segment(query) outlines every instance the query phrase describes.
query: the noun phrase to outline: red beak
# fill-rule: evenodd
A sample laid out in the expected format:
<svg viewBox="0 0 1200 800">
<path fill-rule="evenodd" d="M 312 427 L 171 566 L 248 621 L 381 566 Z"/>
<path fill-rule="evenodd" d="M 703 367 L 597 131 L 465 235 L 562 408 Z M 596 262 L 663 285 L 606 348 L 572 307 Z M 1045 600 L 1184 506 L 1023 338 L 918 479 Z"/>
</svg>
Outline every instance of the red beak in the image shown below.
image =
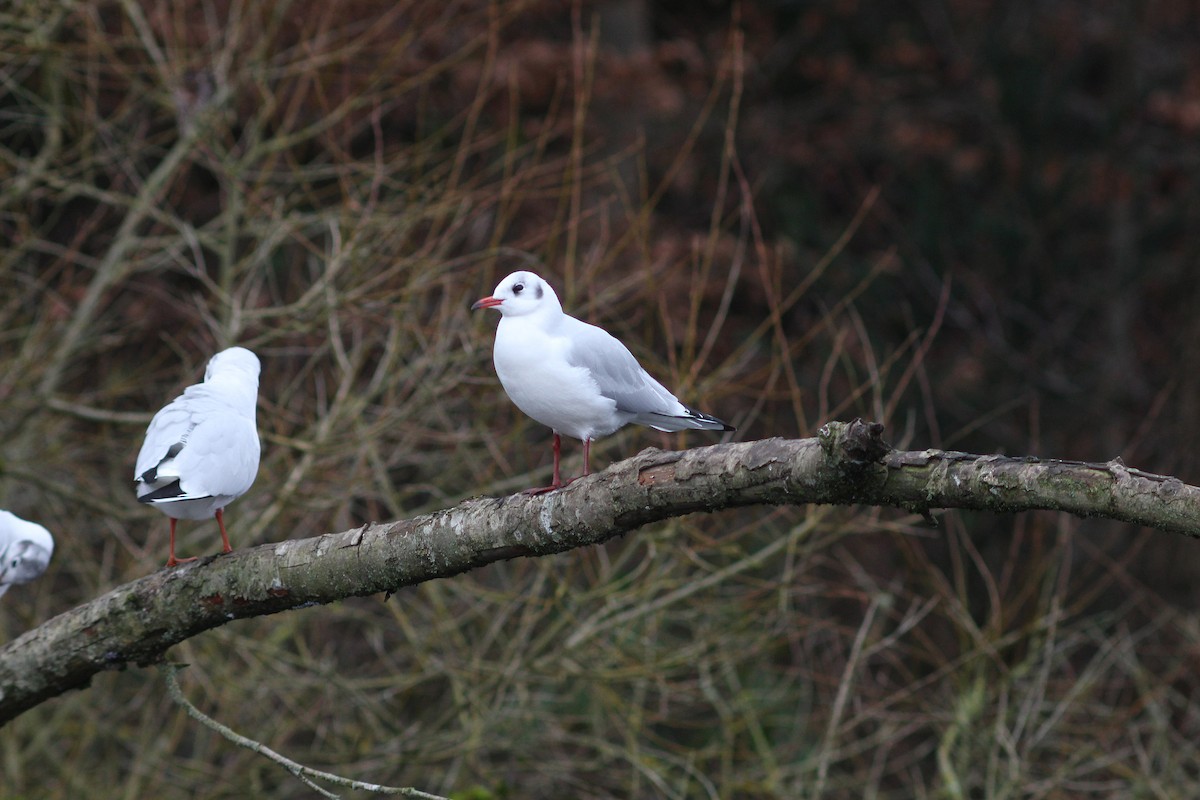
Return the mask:
<svg viewBox="0 0 1200 800">
<path fill-rule="evenodd" d="M 492 296 L 488 296 L 480 299 L 471 306 L 471 310 L 476 310 L 482 308 L 492 308 L 501 305 L 503 301 L 502 299 Z"/>
</svg>

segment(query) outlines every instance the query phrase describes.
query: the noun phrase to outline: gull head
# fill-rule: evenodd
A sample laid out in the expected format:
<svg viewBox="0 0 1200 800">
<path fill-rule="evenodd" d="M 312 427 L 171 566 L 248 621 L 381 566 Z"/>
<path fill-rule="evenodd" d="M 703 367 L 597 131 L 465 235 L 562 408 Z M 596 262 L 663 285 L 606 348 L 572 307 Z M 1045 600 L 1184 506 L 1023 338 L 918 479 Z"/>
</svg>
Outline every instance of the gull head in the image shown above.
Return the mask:
<svg viewBox="0 0 1200 800">
<path fill-rule="evenodd" d="M 491 296 L 482 298 L 471 305 L 472 310 L 483 308 L 496 308 L 503 316 L 522 316 L 540 312 L 561 313 L 561 306 L 555 293 L 548 283 L 534 273 L 526 271 L 518 271 L 507 276 L 499 283 Z"/>
<path fill-rule="evenodd" d="M 9 585 L 29 582 L 44 573 L 54 550 L 54 539 L 45 527 L 19 518 L 7 511 L 0 510 L 0 541 L 8 541 L 7 545 L 0 549 L 0 595 Z"/>
<path fill-rule="evenodd" d="M 205 382 L 210 381 L 215 375 L 239 372 L 252 379 L 256 384 L 260 373 L 260 362 L 256 355 L 248 349 L 241 347 L 232 347 L 221 351 L 214 355 L 208 363 L 205 374 Z"/>
<path fill-rule="evenodd" d="M 34 580 L 44 572 L 51 558 L 52 551 L 41 545 L 29 540 L 21 540 L 12 543 L 0 556 L 0 585 L 9 584 L 22 584 Z"/>
</svg>

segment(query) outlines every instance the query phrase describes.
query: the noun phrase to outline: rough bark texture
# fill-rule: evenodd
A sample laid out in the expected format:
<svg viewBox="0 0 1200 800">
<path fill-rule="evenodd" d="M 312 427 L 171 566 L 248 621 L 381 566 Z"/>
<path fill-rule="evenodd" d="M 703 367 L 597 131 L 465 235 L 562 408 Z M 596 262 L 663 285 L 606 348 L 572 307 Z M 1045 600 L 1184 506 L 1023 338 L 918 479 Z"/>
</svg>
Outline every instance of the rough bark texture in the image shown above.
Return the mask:
<svg viewBox="0 0 1200 800">
<path fill-rule="evenodd" d="M 1060 510 L 1083 516 L 1100 516 L 1200 537 L 1200 488 L 1110 462 L 1101 464 L 973 455 L 947 451 L 897 452 L 881 440 L 882 425 L 860 422 L 827 424 L 813 440 L 771 439 L 698 448 L 682 452 L 647 451 L 553 493 L 535 497 L 476 498 L 430 515 L 301 540 L 283 541 L 156 572 L 55 617 L 0 648 L 0 724 L 67 690 L 85 687 L 98 671 L 155 662 L 170 646 L 228 621 L 386 591 L 453 575 L 502 559 L 545 555 L 605 541 L 650 522 L 694 512 L 757 504 L 872 504 L 925 512 L 935 508 L 962 508 L 1008 512 L 1037 509 Z"/>
</svg>

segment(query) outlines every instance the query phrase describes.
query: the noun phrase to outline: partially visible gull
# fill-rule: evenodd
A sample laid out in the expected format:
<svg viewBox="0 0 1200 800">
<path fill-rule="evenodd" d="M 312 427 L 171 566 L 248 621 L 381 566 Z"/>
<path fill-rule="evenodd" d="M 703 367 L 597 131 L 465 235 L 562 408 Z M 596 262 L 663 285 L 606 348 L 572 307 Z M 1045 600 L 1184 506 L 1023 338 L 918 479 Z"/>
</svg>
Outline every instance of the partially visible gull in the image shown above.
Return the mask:
<svg viewBox="0 0 1200 800">
<path fill-rule="evenodd" d="M 12 585 L 28 583 L 43 574 L 47 567 L 54 550 L 53 537 L 44 526 L 21 519 L 7 510 L 0 510 L 0 595 L 4 594 Z"/>
</svg>

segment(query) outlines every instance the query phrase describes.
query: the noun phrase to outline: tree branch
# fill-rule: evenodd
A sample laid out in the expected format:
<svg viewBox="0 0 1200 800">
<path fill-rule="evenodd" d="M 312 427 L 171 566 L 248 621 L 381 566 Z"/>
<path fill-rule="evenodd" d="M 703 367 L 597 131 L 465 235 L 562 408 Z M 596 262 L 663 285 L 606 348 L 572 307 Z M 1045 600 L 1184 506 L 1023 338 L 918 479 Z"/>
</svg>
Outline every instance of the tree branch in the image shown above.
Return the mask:
<svg viewBox="0 0 1200 800">
<path fill-rule="evenodd" d="M 314 780 L 322 780 L 351 789 L 367 791 L 378 794 L 407 796 L 427 800 L 449 800 L 443 796 L 430 794 L 410 787 L 393 787 L 354 780 L 312 768 L 289 759 L 258 741 L 245 737 L 204 714 L 186 698 L 179 684 L 177 675 L 182 665 L 165 662 L 158 666 L 172 700 L 183 709 L 193 719 L 235 744 L 265 757 L 281 766 L 299 780 L 324 797 L 337 800 L 338 796 L 316 784 Z"/>
<path fill-rule="evenodd" d="M 504 559 L 546 555 L 603 542 L 648 523 L 693 512 L 760 504 L 863 504 L 898 507 L 927 514 L 934 508 L 958 508 L 1007 512 L 1043 509 L 1114 519 L 1200 537 L 1200 489 L 1175 479 L 1128 468 L 1118 461 L 1095 463 L 1039 460 L 938 451 L 898 452 L 882 441 L 880 424 L 857 422 L 827 424 L 813 440 L 770 439 L 669 452 L 650 449 L 559 491 L 536 497 L 473 498 L 453 508 L 411 519 L 311 538 L 268 544 L 154 573 L 57 616 L 0 648 L 0 724 L 67 690 L 85 687 L 100 670 L 155 663 L 175 643 L 233 620 L 381 592 L 449 576 Z"/>
</svg>

